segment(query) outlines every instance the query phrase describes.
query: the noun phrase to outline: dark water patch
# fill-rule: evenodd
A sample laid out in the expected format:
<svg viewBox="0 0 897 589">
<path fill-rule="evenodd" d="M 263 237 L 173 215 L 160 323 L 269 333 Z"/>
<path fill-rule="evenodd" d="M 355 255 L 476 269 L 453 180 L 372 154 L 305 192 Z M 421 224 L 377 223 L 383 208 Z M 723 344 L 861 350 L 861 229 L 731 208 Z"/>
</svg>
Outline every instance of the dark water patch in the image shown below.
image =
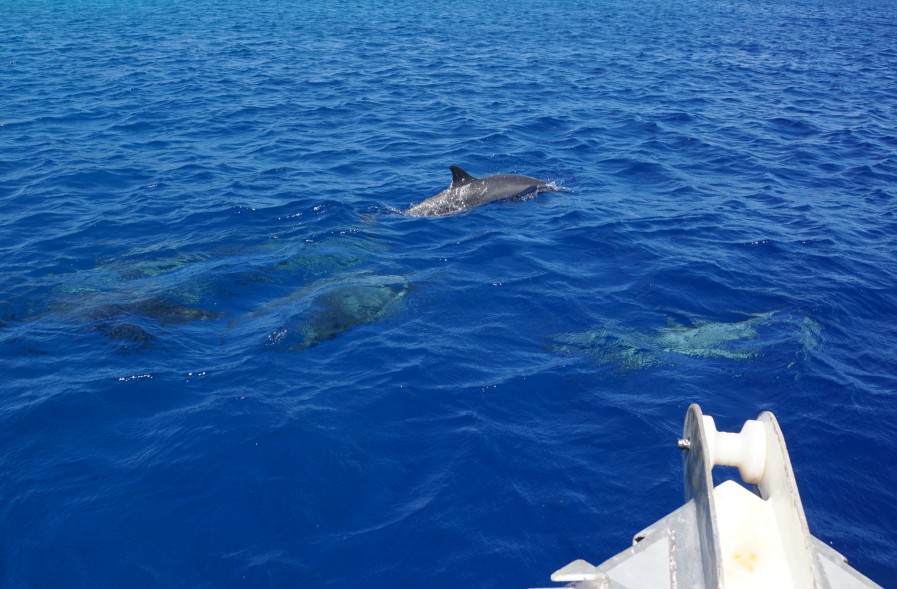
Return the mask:
<svg viewBox="0 0 897 589">
<path fill-rule="evenodd" d="M 129 323 L 108 324 L 104 323 L 97 326 L 97 329 L 105 336 L 120 350 L 124 352 L 132 352 L 148 350 L 152 348 L 157 338 L 137 325 Z"/>
</svg>

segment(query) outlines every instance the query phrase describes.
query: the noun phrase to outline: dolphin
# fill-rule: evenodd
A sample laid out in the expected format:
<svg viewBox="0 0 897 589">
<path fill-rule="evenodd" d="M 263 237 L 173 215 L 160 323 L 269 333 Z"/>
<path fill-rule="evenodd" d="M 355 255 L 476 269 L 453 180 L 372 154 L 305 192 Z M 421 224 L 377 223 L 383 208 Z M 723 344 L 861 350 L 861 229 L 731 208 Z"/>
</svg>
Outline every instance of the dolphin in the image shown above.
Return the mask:
<svg viewBox="0 0 897 589">
<path fill-rule="evenodd" d="M 602 364 L 617 364 L 621 369 L 631 370 L 643 368 L 662 363 L 664 359 L 677 355 L 701 358 L 736 360 L 749 360 L 764 356 L 771 356 L 776 349 L 785 351 L 786 357 L 793 352 L 794 358 L 789 360 L 788 369 L 807 354 L 816 344 L 821 328 L 813 319 L 789 311 L 771 311 L 748 314 L 748 318 L 733 322 L 692 319 L 691 325 L 683 326 L 668 318 L 668 326 L 648 332 L 637 332 L 618 324 L 609 322 L 598 328 L 579 333 L 563 334 L 555 339 L 555 349 L 564 353 L 580 352 L 589 355 Z"/>
<path fill-rule="evenodd" d="M 558 192 L 562 190 L 552 185 L 526 175 L 502 174 L 476 178 L 457 166 L 449 166 L 453 176 L 451 185 L 441 192 L 407 209 L 404 214 L 411 216 L 446 216 L 455 214 L 492 201 L 533 196 L 541 192 Z"/>
<path fill-rule="evenodd" d="M 408 292 L 408 285 L 400 276 L 397 281 L 391 282 L 385 277 L 380 277 L 381 283 L 359 284 L 340 286 L 321 294 L 314 300 L 312 313 L 301 327 L 302 340 L 293 343 L 290 349 L 304 349 L 334 338 L 354 327 L 381 321 L 395 309 L 397 302 Z"/>
<path fill-rule="evenodd" d="M 300 288 L 294 293 L 274 302 L 267 308 L 261 309 L 246 317 L 259 317 L 283 306 L 300 306 L 305 307 L 299 314 L 288 318 L 286 322 L 269 334 L 267 338 L 267 345 L 290 350 L 299 350 L 313 347 L 322 342 L 330 340 L 355 327 L 381 321 L 397 310 L 400 301 L 411 288 L 402 276 L 371 276 L 358 276 L 353 279 L 336 279 L 324 281 L 323 285 Z"/>
</svg>

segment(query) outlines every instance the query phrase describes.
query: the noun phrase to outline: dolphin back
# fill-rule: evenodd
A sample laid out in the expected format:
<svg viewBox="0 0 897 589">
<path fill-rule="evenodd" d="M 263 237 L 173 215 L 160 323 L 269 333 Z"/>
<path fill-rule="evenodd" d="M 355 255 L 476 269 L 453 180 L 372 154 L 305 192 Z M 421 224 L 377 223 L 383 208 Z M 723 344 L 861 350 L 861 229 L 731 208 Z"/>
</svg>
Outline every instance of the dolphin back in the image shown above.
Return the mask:
<svg viewBox="0 0 897 589">
<path fill-rule="evenodd" d="M 447 189 L 407 209 L 404 214 L 411 216 L 447 216 L 463 212 L 480 205 L 497 200 L 505 200 L 535 195 L 540 192 L 557 191 L 554 187 L 533 177 L 513 174 L 501 174 L 476 178 L 458 166 L 449 166 L 452 173 L 452 183 Z"/>
</svg>

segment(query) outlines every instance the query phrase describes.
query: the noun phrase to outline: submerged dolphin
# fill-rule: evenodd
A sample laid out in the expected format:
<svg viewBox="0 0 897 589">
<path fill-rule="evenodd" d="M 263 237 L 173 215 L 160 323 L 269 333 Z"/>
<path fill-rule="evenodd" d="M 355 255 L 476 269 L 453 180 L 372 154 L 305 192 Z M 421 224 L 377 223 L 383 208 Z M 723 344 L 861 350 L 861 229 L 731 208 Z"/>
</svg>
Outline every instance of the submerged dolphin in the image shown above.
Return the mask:
<svg viewBox="0 0 897 589">
<path fill-rule="evenodd" d="M 312 312 L 301 326 L 302 341 L 293 342 L 290 349 L 304 349 L 334 338 L 354 327 L 380 321 L 387 317 L 394 308 L 398 300 L 406 294 L 409 285 L 400 276 L 390 280 L 386 277 L 379 277 L 380 282 L 365 284 L 341 285 L 321 294 L 314 300 Z"/>
<path fill-rule="evenodd" d="M 639 332 L 609 321 L 601 327 L 584 332 L 564 334 L 556 338 L 555 349 L 565 353 L 585 353 L 601 364 L 616 364 L 620 369 L 632 370 L 644 368 L 661 363 L 666 358 L 678 355 L 700 358 L 735 360 L 750 360 L 762 356 L 774 357 L 777 351 L 787 358 L 789 368 L 806 355 L 816 344 L 821 327 L 812 318 L 786 311 L 773 311 L 762 313 L 749 314 L 747 319 L 731 322 L 694 319 L 687 327 L 669 320 L 668 326 L 647 332 Z"/>
<path fill-rule="evenodd" d="M 504 174 L 475 178 L 457 166 L 450 166 L 453 178 L 449 188 L 407 209 L 404 214 L 412 216 L 446 216 L 458 213 L 495 200 L 501 200 L 534 195 L 541 192 L 556 192 L 562 190 L 532 177 L 522 175 Z"/>
<path fill-rule="evenodd" d="M 272 302 L 232 323 L 232 327 L 251 320 L 255 326 L 261 318 L 273 314 L 276 328 L 267 335 L 266 345 L 286 350 L 300 350 L 316 346 L 358 326 L 382 321 L 400 308 L 400 301 L 411 288 L 404 277 L 392 275 L 370 275 L 362 274 L 348 277 L 339 276 L 301 287 L 288 295 Z"/>
</svg>

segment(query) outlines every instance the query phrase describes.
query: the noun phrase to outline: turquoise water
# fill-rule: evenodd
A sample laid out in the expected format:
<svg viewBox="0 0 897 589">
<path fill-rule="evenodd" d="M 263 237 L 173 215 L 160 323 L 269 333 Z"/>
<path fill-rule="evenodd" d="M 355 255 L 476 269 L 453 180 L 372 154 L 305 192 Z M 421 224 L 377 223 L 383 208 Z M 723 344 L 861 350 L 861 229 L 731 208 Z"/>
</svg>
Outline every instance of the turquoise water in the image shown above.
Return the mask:
<svg viewBox="0 0 897 589">
<path fill-rule="evenodd" d="M 897 8 L 883 1 L 698 2 L 689 0 L 444 3 L 305 2 L 13 2 L 0 5 L 0 362 L 0 580 L 7 587 L 429 586 L 526 587 L 547 585 L 549 573 L 577 557 L 598 563 L 629 545 L 632 535 L 682 504 L 681 465 L 675 444 L 688 404 L 697 401 L 722 429 L 735 430 L 762 410 L 775 411 L 786 436 L 811 530 L 879 584 L 897 587 L 897 368 L 893 352 L 897 343 L 897 192 Z M 447 218 L 412 218 L 396 213 L 448 186 L 452 164 L 477 175 L 529 174 L 570 190 L 517 202 L 496 202 Z"/>
</svg>

